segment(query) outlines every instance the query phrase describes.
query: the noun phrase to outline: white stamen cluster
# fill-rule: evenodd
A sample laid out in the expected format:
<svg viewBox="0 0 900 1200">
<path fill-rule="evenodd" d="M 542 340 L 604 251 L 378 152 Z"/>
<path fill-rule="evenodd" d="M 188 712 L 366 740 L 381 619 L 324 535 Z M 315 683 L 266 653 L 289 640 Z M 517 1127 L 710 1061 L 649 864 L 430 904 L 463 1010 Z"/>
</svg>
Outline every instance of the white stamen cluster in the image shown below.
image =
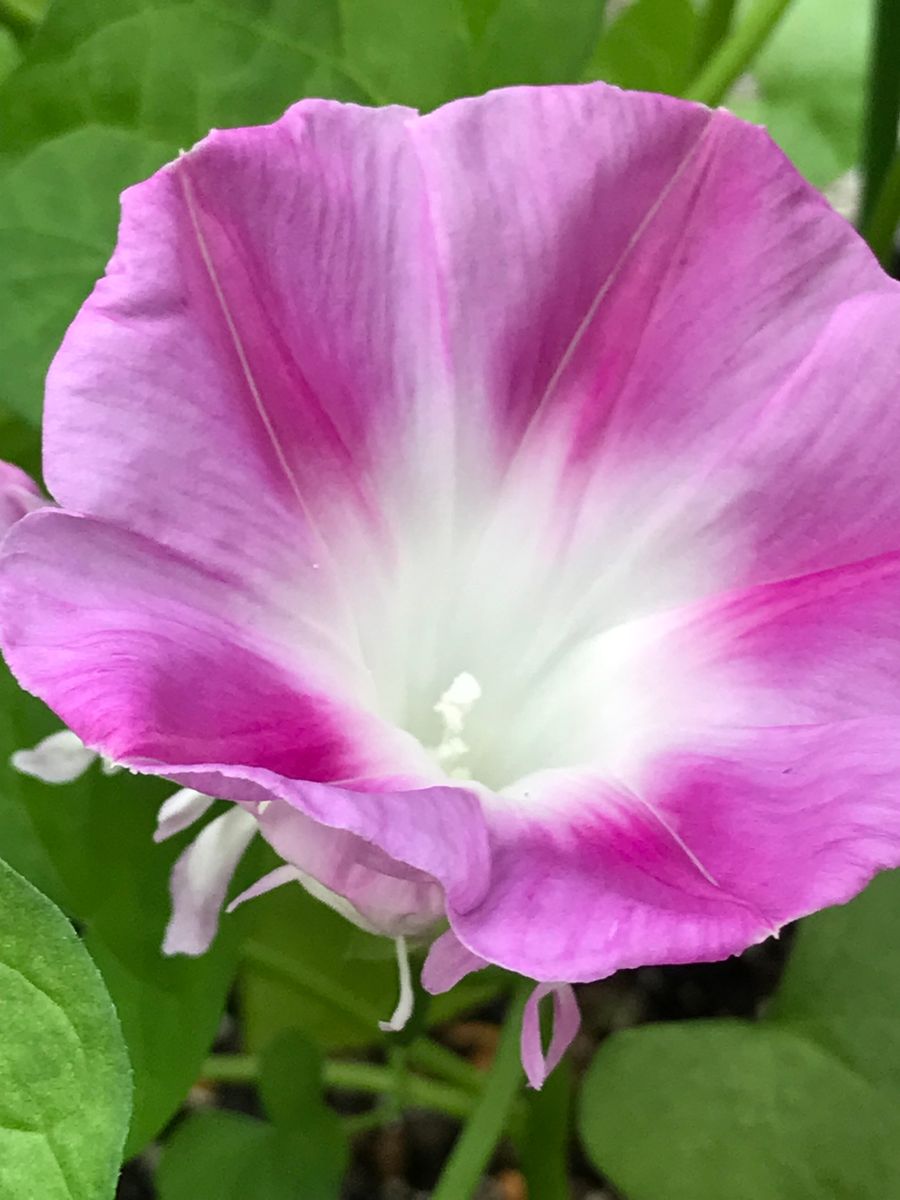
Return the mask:
<svg viewBox="0 0 900 1200">
<path fill-rule="evenodd" d="M 433 752 L 439 764 L 452 778 L 471 779 L 471 774 L 461 762 L 471 749 L 462 736 L 466 721 L 473 706 L 481 698 L 482 690 L 476 678 L 468 672 L 462 672 L 454 678 L 451 684 L 441 695 L 432 710 L 440 716 L 443 726 L 441 740 Z"/>
</svg>

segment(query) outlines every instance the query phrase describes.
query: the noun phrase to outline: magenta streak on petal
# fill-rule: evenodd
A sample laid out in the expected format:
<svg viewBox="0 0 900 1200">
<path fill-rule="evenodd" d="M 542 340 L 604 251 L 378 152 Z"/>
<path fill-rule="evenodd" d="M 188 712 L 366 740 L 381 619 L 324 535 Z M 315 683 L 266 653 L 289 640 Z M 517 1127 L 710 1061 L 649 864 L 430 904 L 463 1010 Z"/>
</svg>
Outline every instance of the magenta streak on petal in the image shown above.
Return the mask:
<svg viewBox="0 0 900 1200">
<path fill-rule="evenodd" d="M 521 1060 L 531 1088 L 540 1089 L 548 1076 L 557 1066 L 578 1032 L 580 1024 L 580 1016 L 573 989 L 566 983 L 545 983 L 535 987 L 528 999 L 523 1014 L 521 1036 Z M 554 1012 L 553 1027 L 549 1048 L 545 1056 L 542 1048 L 539 1003 L 548 995 L 552 995 Z"/>
<path fill-rule="evenodd" d="M 278 412 L 287 412 L 293 420 L 280 422 L 285 434 L 301 447 L 303 442 L 296 428 L 299 411 L 309 412 L 315 432 L 312 441 L 321 445 L 339 464 L 348 492 L 345 503 L 354 495 L 372 524 L 370 532 L 384 537 L 386 532 L 375 501 L 360 495 L 359 465 L 296 367 L 287 361 L 287 352 L 262 303 L 256 300 L 258 290 L 250 277 L 240 278 L 246 271 L 236 244 L 224 228 L 216 229 L 211 215 L 205 214 L 197 198 L 189 167 L 190 155 L 185 155 L 175 164 L 198 249 L 254 406 L 284 477 L 300 510 L 315 533 L 319 553 L 326 561 L 333 559 L 328 543 L 317 526 L 315 514 L 310 509 L 276 423 Z M 268 386 L 289 392 L 289 397 L 270 407 L 258 383 L 245 344 L 247 327 L 258 327 L 253 340 L 260 354 L 265 354 Z M 224 255 L 228 250 L 232 275 L 239 276 L 234 286 L 241 296 L 241 329 L 214 261 L 212 247 L 214 239 Z M 280 379 L 273 360 L 276 349 L 282 366 L 284 379 Z M 302 407 L 295 404 L 301 395 L 305 399 Z"/>
</svg>

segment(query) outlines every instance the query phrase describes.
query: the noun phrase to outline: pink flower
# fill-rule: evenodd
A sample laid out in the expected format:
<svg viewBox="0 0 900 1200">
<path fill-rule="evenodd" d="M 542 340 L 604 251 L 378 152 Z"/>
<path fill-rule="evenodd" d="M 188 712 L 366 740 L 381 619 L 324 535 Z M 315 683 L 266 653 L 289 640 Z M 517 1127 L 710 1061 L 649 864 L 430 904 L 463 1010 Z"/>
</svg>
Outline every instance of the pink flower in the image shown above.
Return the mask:
<svg viewBox="0 0 900 1200">
<path fill-rule="evenodd" d="M 117 762 L 235 802 L 245 830 L 205 849 L 186 889 L 226 874 L 252 817 L 298 877 L 366 925 L 400 936 L 429 930 L 445 913 L 451 928 L 433 948 L 425 982 L 437 988 L 487 960 L 552 986 L 599 978 L 625 966 L 717 959 L 742 950 L 802 914 L 852 897 L 878 869 L 900 863 L 900 403 L 900 293 L 856 235 L 798 176 L 764 132 L 721 111 L 598 85 L 501 91 L 429 114 L 303 101 L 270 127 L 219 132 L 125 195 L 118 247 L 107 272 L 71 327 L 47 380 L 46 477 L 60 508 L 27 516 L 5 542 L 1 600 L 5 647 L 12 669 L 88 744 Z M 536 1080 L 542 1071 L 533 1014 L 525 1037 Z M 568 1037 L 574 1027 L 566 987 L 555 988 Z"/>
</svg>

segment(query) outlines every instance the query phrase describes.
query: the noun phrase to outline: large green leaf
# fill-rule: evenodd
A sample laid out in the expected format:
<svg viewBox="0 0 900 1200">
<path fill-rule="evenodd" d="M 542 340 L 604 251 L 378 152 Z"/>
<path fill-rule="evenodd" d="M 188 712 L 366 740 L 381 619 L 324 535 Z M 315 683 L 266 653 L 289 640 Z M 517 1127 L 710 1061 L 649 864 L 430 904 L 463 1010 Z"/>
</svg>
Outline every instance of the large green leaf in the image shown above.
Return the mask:
<svg viewBox="0 0 900 1200">
<path fill-rule="evenodd" d="M 603 35 L 585 71 L 584 79 L 600 79 L 623 87 L 678 94 L 687 85 L 693 60 L 697 25 L 696 11 L 690 0 L 637 0 L 623 11 Z"/>
<path fill-rule="evenodd" d="M 756 1200 L 889 1200 L 900 1195 L 900 1023 L 900 948 L 894 934 L 900 898 L 900 872 L 881 876 L 853 903 L 806 920 L 782 985 L 766 1019 L 754 1024 L 730 1020 L 649 1026 L 613 1036 L 599 1050 L 584 1083 L 580 1131 L 591 1158 L 631 1200 Z"/>
<path fill-rule="evenodd" d="M 156 1180 L 161 1200 L 242 1200 L 249 1196 L 259 1200 L 337 1200 L 348 1157 L 347 1142 L 337 1115 L 325 1105 L 322 1093 L 322 1060 L 315 1046 L 297 1034 L 289 1034 L 275 1042 L 261 1063 L 260 1093 L 272 1124 L 227 1113 L 204 1113 L 190 1118 L 181 1126 L 164 1152 Z"/>
<path fill-rule="evenodd" d="M 599 36 L 605 0 L 570 0 L 560 4 L 548 3 L 544 0 L 501 0 L 488 11 L 474 17 L 483 26 L 475 54 L 474 74 L 478 90 L 522 83 L 540 84 L 576 81 L 584 69 Z"/>
<path fill-rule="evenodd" d="M 239 914 L 223 923 L 223 933 L 208 954 L 197 959 L 163 957 L 160 948 L 169 910 L 168 877 L 174 859 L 190 834 L 158 847 L 152 841 L 156 808 L 173 787 L 160 781 L 126 775 L 104 776 L 97 767 L 73 783 L 55 788 L 17 774 L 8 765 L 12 750 L 33 744 L 58 725 L 40 704 L 19 691 L 4 668 L 0 668 L 0 826 L 7 855 L 18 869 L 49 890 L 55 901 L 77 920 L 117 1007 L 135 1073 L 134 1114 L 128 1149 L 136 1150 L 157 1132 L 177 1108 L 195 1078 L 214 1036 L 237 961 L 238 924 L 247 918 Z"/>
<path fill-rule="evenodd" d="M 787 1030 L 771 1026 L 722 1021 L 639 1028 L 616 1035 L 596 1054 L 582 1093 L 581 1134 L 592 1160 L 630 1200 L 822 1200 L 893 1200 L 900 1195 L 900 1122 L 893 1106 L 872 1085 L 815 1044 Z"/>
<path fill-rule="evenodd" d="M 49 901 L 6 864 L 0 863 L 0 1078 L 0 1195 L 11 1200 L 102 1200 L 113 1195 L 129 1118 L 131 1086 L 128 1062 L 115 1012 L 97 970 L 66 918 Z"/>
</svg>

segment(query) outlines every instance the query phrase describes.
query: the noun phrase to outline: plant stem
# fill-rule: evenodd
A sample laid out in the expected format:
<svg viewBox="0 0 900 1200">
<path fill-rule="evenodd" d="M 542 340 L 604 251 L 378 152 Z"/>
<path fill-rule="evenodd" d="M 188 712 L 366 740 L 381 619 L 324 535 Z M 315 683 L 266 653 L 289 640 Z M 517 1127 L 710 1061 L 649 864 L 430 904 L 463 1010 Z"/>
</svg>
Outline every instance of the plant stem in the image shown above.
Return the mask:
<svg viewBox="0 0 900 1200">
<path fill-rule="evenodd" d="M 698 28 L 696 38 L 693 65 L 694 78 L 698 75 L 730 32 L 736 8 L 736 0 L 706 0 L 705 6 L 698 20 Z"/>
<path fill-rule="evenodd" d="M 395 1069 L 374 1064 L 342 1060 L 327 1060 L 324 1065 L 323 1081 L 327 1088 L 393 1097 L 397 1090 L 397 1079 Z M 473 1111 L 473 1098 L 458 1089 L 436 1081 L 405 1073 L 403 1080 L 403 1093 L 409 1105 L 436 1110 L 457 1118 L 466 1118 Z M 251 1055 L 213 1055 L 206 1060 L 201 1073 L 203 1079 L 216 1082 L 255 1083 L 258 1073 L 258 1059 Z"/>
<path fill-rule="evenodd" d="M 461 1087 L 475 1094 L 480 1093 L 484 1080 L 484 1074 L 470 1063 L 442 1045 L 425 1037 L 420 1037 L 411 1043 L 408 1052 L 408 1062 L 426 1073 Z"/>
<path fill-rule="evenodd" d="M 861 205 L 861 223 L 865 226 L 871 221 L 897 148 L 897 130 L 900 113 L 900 0 L 876 0 L 870 59 L 867 104 L 863 143 L 863 195 Z"/>
<path fill-rule="evenodd" d="M 522 1136 L 517 1139 L 522 1168 L 528 1187 L 528 1195 L 545 1200 L 570 1200 L 571 1192 L 568 1170 L 568 1155 L 571 1132 L 570 1117 L 572 1098 L 572 1068 L 569 1060 L 563 1059 L 540 1090 L 527 1093 L 525 1122 Z"/>
<path fill-rule="evenodd" d="M 864 235 L 872 250 L 886 269 L 891 270 L 897 231 L 900 226 L 900 150 L 895 155 L 892 163 L 882 182 L 881 190 L 868 221 L 863 228 Z"/>
<path fill-rule="evenodd" d="M 685 96 L 714 108 L 721 103 L 737 80 L 745 71 L 769 37 L 788 7 L 790 0 L 758 0 L 747 17 L 722 43 L 686 91 Z"/>
<path fill-rule="evenodd" d="M 241 1084 L 256 1084 L 260 1065 L 256 1056 L 244 1054 L 213 1054 L 207 1058 L 201 1069 L 200 1078 L 205 1081 Z"/>
<path fill-rule="evenodd" d="M 449 1158 L 431 1200 L 458 1200 L 473 1196 L 485 1166 L 506 1124 L 520 1085 L 522 1073 L 519 1057 L 519 1043 L 523 1009 L 533 983 L 528 981 L 520 985 L 510 1005 L 498 1045 L 494 1062 L 482 1092 Z"/>
</svg>

